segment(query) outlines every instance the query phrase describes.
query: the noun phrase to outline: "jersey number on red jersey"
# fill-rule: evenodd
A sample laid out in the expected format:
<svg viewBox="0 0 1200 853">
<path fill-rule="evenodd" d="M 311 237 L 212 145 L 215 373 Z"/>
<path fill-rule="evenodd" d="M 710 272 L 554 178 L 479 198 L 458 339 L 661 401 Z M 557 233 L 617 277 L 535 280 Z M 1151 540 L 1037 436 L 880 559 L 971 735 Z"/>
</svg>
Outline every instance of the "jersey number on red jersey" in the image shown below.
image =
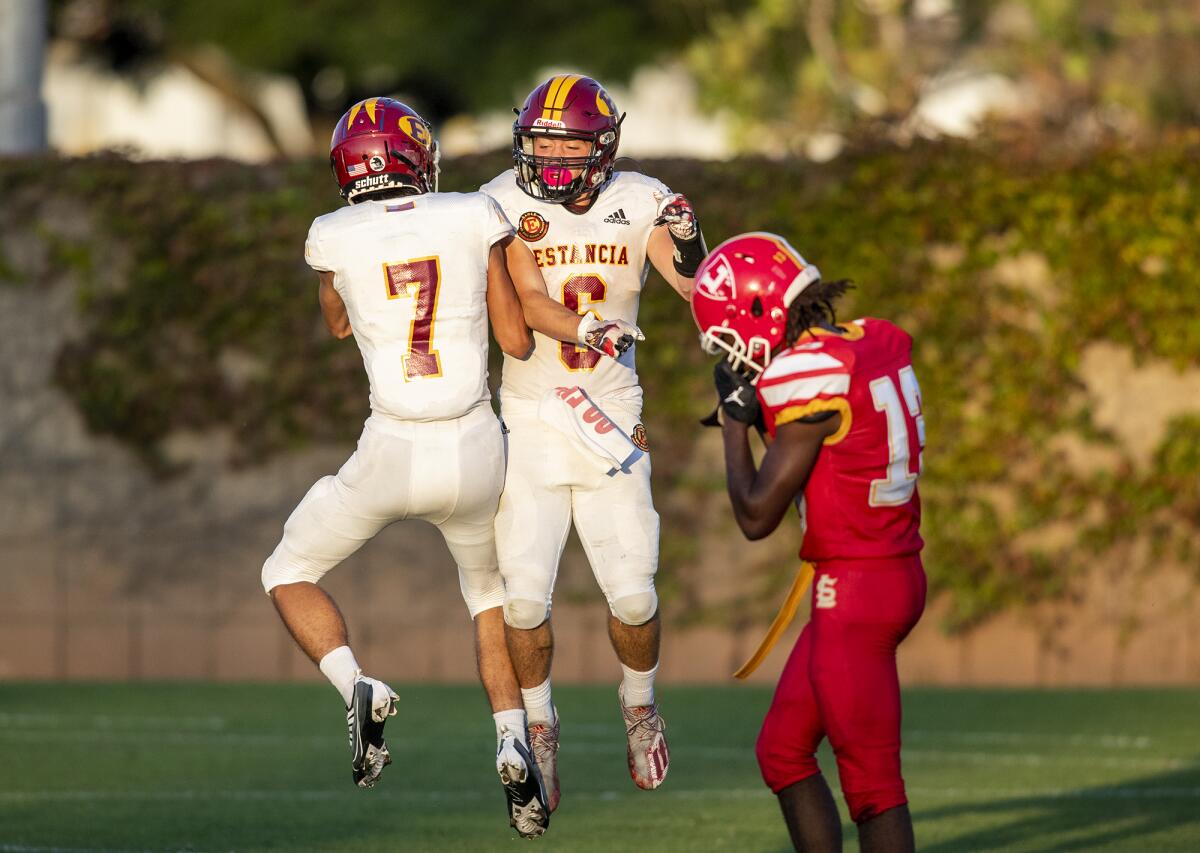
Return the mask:
<svg viewBox="0 0 1200 853">
<path fill-rule="evenodd" d="M 922 467 L 925 442 L 925 427 L 922 411 L 920 388 L 912 365 L 900 369 L 896 375 L 899 380 L 899 393 L 892 377 L 885 375 L 870 382 L 869 386 L 875 409 L 886 414 L 889 459 L 885 478 L 871 480 L 869 505 L 875 507 L 903 505 L 912 499 Z M 916 470 L 912 470 L 910 443 L 910 428 L 916 432 L 918 451 Z"/>
<path fill-rule="evenodd" d="M 439 258 L 435 256 L 398 263 L 384 265 L 388 300 L 411 296 L 415 298 L 414 315 L 410 329 L 408 349 L 403 358 L 403 363 L 406 379 L 442 376 L 440 359 L 437 351 L 431 348 L 441 271 Z"/>
</svg>

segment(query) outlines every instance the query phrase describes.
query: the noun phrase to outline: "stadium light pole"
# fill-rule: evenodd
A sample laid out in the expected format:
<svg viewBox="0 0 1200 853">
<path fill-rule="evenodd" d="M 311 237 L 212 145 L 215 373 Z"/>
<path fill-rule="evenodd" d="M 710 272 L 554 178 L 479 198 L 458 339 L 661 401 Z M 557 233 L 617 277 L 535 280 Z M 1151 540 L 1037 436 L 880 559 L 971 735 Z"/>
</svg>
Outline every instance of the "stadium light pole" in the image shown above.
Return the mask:
<svg viewBox="0 0 1200 853">
<path fill-rule="evenodd" d="M 41 93 L 47 26 L 46 0 L 1 0 L 0 5 L 0 155 L 27 153 L 44 149 L 47 144 L 47 127 L 46 112 Z"/>
</svg>

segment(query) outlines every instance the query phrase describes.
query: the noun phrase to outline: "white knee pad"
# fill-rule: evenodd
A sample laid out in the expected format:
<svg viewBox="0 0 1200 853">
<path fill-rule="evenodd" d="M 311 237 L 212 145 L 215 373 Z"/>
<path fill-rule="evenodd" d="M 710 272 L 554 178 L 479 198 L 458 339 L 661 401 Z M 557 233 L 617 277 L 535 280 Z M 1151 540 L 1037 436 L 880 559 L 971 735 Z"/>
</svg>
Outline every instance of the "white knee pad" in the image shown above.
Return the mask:
<svg viewBox="0 0 1200 853">
<path fill-rule="evenodd" d="M 634 626 L 643 625 L 652 619 L 657 611 L 658 604 L 656 592 L 652 590 L 621 597 L 609 602 L 611 614 L 625 625 Z"/>
<path fill-rule="evenodd" d="M 281 542 L 263 565 L 263 588 L 270 596 L 271 590 L 288 583 L 318 583 L 331 568 L 322 561 L 319 562 L 294 554 Z"/>
<path fill-rule="evenodd" d="M 538 602 L 525 599 L 508 599 L 504 605 L 504 620 L 506 624 L 512 627 L 525 630 L 530 630 L 538 627 L 545 622 L 549 615 L 549 607 L 543 602 Z"/>
<path fill-rule="evenodd" d="M 469 569 L 459 566 L 460 590 L 472 620 L 483 611 L 505 605 L 505 591 L 503 581 L 497 569 L 493 565 L 482 569 Z"/>
<path fill-rule="evenodd" d="M 261 578 L 264 589 L 268 595 L 276 586 L 300 582 L 318 583 L 328 570 L 324 565 L 318 565 L 290 553 L 281 543 L 263 565 Z"/>
</svg>

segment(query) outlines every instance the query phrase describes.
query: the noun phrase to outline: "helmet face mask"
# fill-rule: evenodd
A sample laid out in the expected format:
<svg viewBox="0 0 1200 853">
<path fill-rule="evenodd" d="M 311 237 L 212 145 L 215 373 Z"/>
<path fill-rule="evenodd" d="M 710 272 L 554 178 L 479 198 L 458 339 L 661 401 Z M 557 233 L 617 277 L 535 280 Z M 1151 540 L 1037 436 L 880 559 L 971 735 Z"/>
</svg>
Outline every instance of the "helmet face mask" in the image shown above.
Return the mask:
<svg viewBox="0 0 1200 853">
<path fill-rule="evenodd" d="M 390 98 L 372 98 L 354 105 L 339 121 L 331 140 L 330 163 L 343 197 L 353 203 L 374 194 L 404 192 L 429 193 L 438 190 L 440 151 L 427 122 L 407 105 Z"/>
<path fill-rule="evenodd" d="M 701 332 L 700 338 L 701 347 L 708 355 L 723 355 L 733 368 L 746 376 L 755 384 L 770 362 L 772 355 L 772 343 L 759 335 L 744 341 L 736 329 L 728 327 L 711 327 Z"/>
<path fill-rule="evenodd" d="M 595 140 L 576 136 L 566 137 L 544 133 L 514 132 L 514 161 L 519 183 L 525 192 L 535 198 L 554 203 L 571 203 L 587 192 L 601 185 L 606 177 L 598 167 L 604 154 Z M 535 153 L 538 138 L 560 138 L 577 139 L 590 144 L 590 153 L 582 156 L 548 156 Z"/>
<path fill-rule="evenodd" d="M 513 145 L 512 152 L 517 183 L 528 196 L 550 203 L 570 204 L 601 188 L 612 174 L 623 115 L 618 116 L 615 105 L 604 89 L 595 80 L 577 75 L 556 75 L 535 88 L 517 114 L 513 127 Z M 536 149 L 538 139 L 577 140 L 590 144 L 589 153 L 569 156 L 537 154 Z"/>
</svg>

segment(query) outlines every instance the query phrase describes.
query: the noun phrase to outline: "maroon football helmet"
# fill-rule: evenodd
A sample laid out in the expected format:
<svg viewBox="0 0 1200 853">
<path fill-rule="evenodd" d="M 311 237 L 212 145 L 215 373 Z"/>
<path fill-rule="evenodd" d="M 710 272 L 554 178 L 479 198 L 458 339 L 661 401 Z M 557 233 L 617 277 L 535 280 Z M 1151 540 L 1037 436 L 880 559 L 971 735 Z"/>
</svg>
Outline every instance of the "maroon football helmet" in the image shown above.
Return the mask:
<svg viewBox="0 0 1200 853">
<path fill-rule="evenodd" d="M 437 191 L 439 152 L 428 123 L 407 105 L 391 98 L 371 98 L 355 104 L 340 119 L 331 139 L 330 163 L 343 197 L 352 203 L 365 194 L 390 189 L 410 188 L 422 193 Z"/>
<path fill-rule="evenodd" d="M 734 368 L 750 371 L 755 381 L 785 340 L 788 307 L 803 290 L 820 279 L 819 268 L 810 264 L 781 236 L 764 232 L 752 232 L 733 237 L 716 247 L 705 259 L 697 270 L 691 304 L 694 318 L 701 332 L 701 346 L 710 354 L 724 353 Z"/>
<path fill-rule="evenodd" d="M 513 153 L 517 182 L 523 191 L 534 198 L 553 203 L 572 203 L 585 193 L 599 189 L 612 174 L 624 114 L 619 115 L 612 99 L 598 82 L 588 77 L 570 74 L 554 76 L 533 90 L 518 113 L 513 126 Z M 591 143 L 590 154 L 580 157 L 548 157 L 535 155 L 534 141 L 540 137 L 581 139 Z"/>
</svg>

